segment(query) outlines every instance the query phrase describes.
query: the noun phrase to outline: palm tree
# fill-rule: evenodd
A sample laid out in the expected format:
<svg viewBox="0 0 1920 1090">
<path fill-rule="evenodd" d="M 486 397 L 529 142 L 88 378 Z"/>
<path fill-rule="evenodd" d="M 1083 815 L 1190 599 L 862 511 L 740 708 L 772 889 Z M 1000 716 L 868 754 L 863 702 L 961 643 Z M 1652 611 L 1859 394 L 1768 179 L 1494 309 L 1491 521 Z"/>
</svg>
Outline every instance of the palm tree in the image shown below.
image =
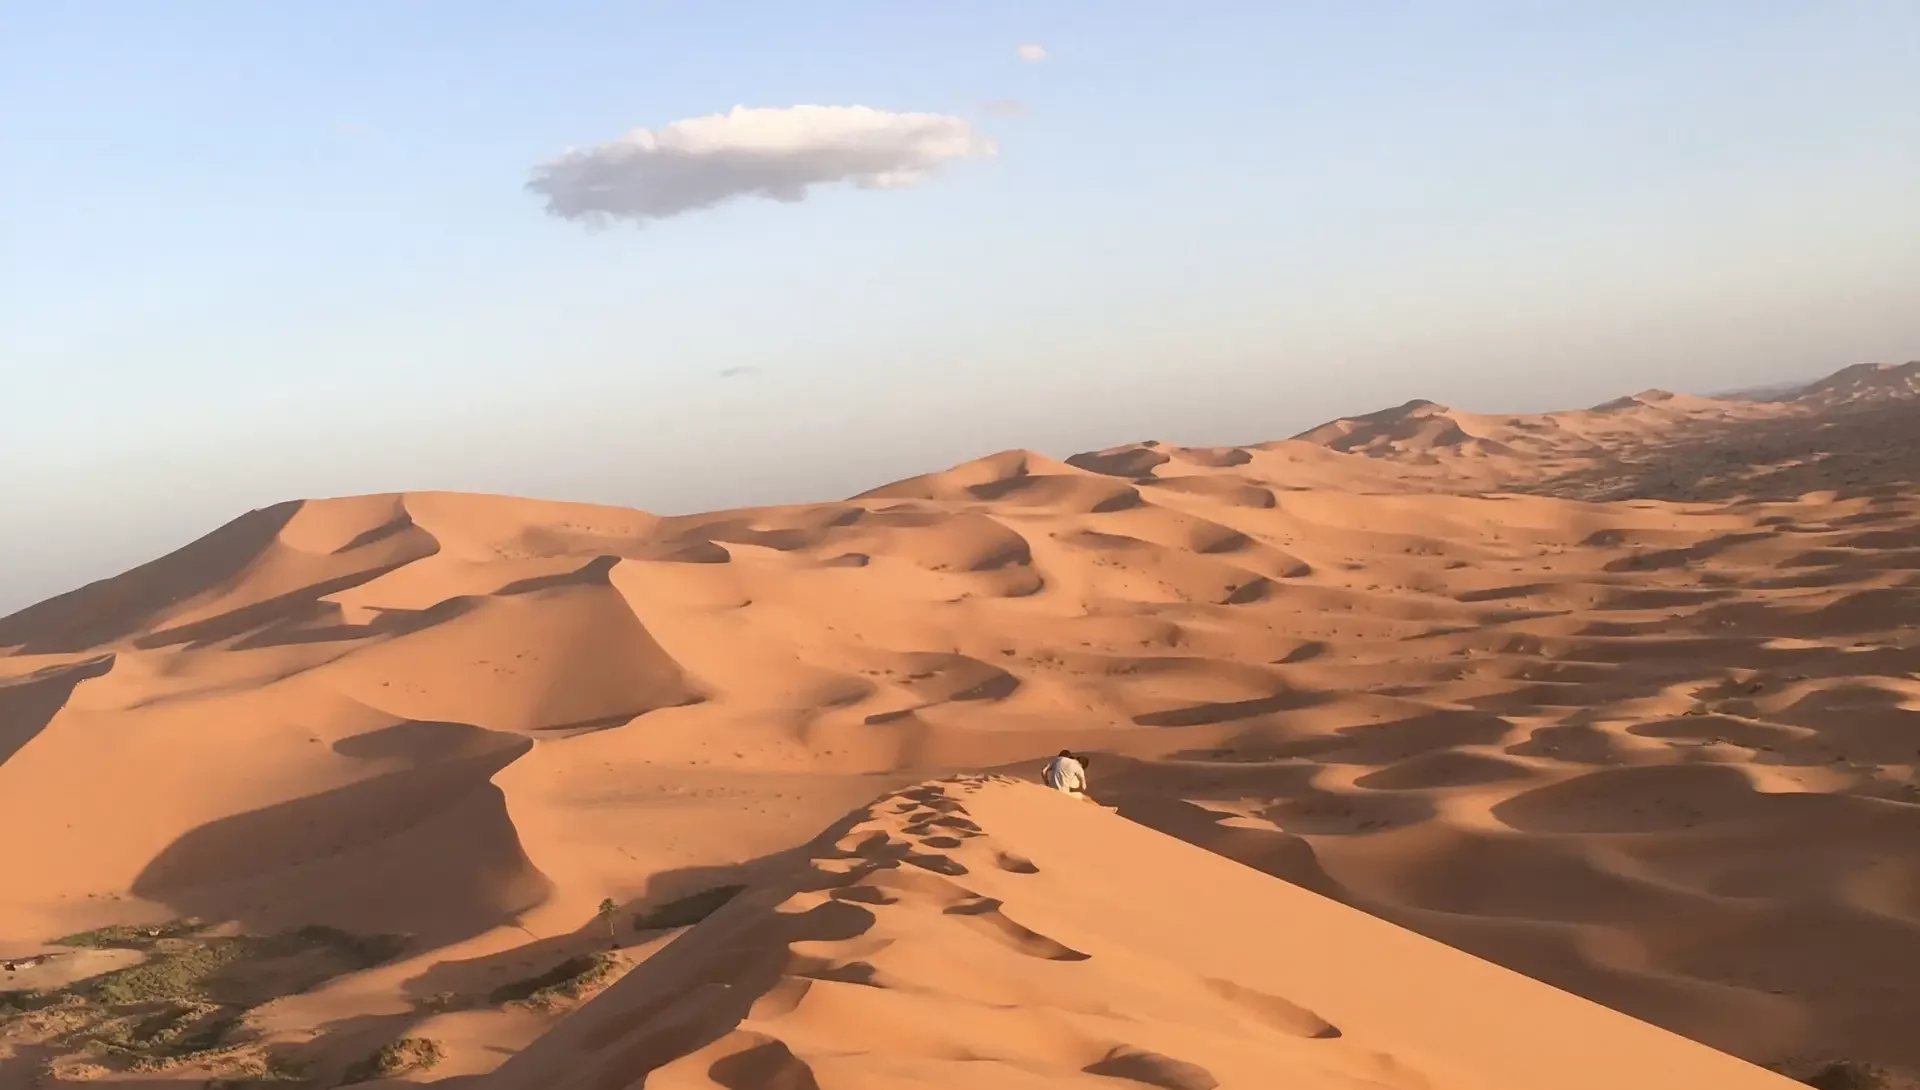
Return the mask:
<svg viewBox="0 0 1920 1090">
<path fill-rule="evenodd" d="M 619 906 L 609 897 L 603 900 L 599 906 L 598 913 L 605 921 L 609 932 L 610 947 L 617 948 L 617 937 L 615 933 L 614 915 Z"/>
</svg>

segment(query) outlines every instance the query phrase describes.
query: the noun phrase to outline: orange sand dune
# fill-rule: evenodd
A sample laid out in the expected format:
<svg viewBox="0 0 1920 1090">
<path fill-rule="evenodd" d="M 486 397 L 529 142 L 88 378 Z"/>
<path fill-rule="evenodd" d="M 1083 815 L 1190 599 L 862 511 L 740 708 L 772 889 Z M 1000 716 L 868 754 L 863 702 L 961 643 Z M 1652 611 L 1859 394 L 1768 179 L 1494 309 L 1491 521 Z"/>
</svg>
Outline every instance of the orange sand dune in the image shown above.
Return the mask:
<svg viewBox="0 0 1920 1090">
<path fill-rule="evenodd" d="M 1789 1087 L 1791 1081 L 1493 965 L 1040 787 L 1003 778 L 965 777 L 895 792 L 853 815 L 787 867 L 675 941 L 479 1085 L 509 1090 L 581 1087 L 1029 1087 L 1128 1085 L 1184 1090 L 1221 1086 L 1376 1087 L 1690 1090 Z"/>
<path fill-rule="evenodd" d="M 1665 1056 L 1676 1073 L 1708 1054 L 1420 944 L 1419 971 L 1366 960 L 1382 920 L 1715 1049 L 1794 1070 L 1840 1060 L 1920 1070 L 1920 438 L 1911 368 L 1855 368 L 1774 403 L 1644 393 L 1590 409 L 1530 416 L 1462 413 L 1421 402 L 1245 448 L 1140 443 L 1060 460 L 1010 451 L 834 502 L 661 518 L 627 509 L 433 492 L 295 502 L 252 513 L 157 561 L 0 620 L 0 958 L 56 956 L 24 999 L 0 994 L 0 1086 L 150 1078 L 154 1007 L 104 1009 L 65 989 L 133 958 L 315 925 L 405 939 L 374 965 L 253 969 L 180 1000 L 219 1047 L 166 1057 L 166 1079 L 304 1070 L 323 1083 L 399 1037 L 433 1038 L 439 1059 L 398 1079 L 483 1076 L 522 1048 L 533 1071 L 588 1032 L 566 1011 L 636 963 L 601 1015 L 701 968 L 714 948 L 633 921 L 680 897 L 728 884 L 756 890 L 729 918 L 770 927 L 780 885 L 829 861 L 803 843 L 874 797 L 931 778 L 991 770 L 1027 777 L 1062 746 L 1093 753 L 1093 794 L 1123 817 L 1235 862 L 1182 852 L 1177 881 L 1128 868 L 1143 834 L 1108 816 L 977 818 L 1012 851 L 1056 857 L 1039 876 L 995 873 L 973 890 L 1056 942 L 1102 944 L 1099 964 L 1208 964 L 1164 918 L 1163 886 L 1229 883 L 1273 917 L 1267 932 L 1241 931 L 1252 989 L 1316 1011 L 1346 1032 L 1338 1042 L 1192 1028 L 1246 1023 L 1248 1004 L 1183 985 L 1157 999 L 1122 979 L 1082 996 L 1016 960 L 948 967 L 940 944 L 904 940 L 999 919 L 913 894 L 894 968 L 922 990 L 778 987 L 796 1034 L 772 1033 L 826 1080 L 881 1077 L 843 1058 L 870 1021 L 901 1039 L 892 1059 L 937 1081 L 966 1049 L 1072 1083 L 1121 1045 L 1165 1053 L 1239 1086 L 1271 1055 L 1333 1085 L 1420 1085 L 1363 1057 L 1390 1053 L 1437 1087 L 1576 1084 L 1600 1040 Z M 1464 1033 L 1450 1053 L 1431 1034 L 1485 991 L 1547 996 L 1500 1061 L 1491 1036 Z M 809 1085 L 766 1042 L 682 1063 L 693 1085 Z M 88 928 L 182 918 L 205 926 L 86 959 L 49 941 Z M 553 1002 L 527 1007 L 511 989 L 613 942 L 623 960 Z M 1288 977 L 1306 918 L 1366 939 L 1331 948 L 1350 970 Z M 1020 1029 L 1076 1022 L 1103 995 L 1140 1025 L 1112 1039 Z M 1086 919 L 1070 876 L 1140 901 L 1115 920 Z M 1122 1051 L 1112 1061 L 1170 1085 L 1197 1075 Z M 1104 863 L 1087 874 L 1055 839 L 1075 832 Z M 1025 794 L 995 786 L 977 804 L 1021 809 Z M 1589 1034 L 1554 1063 L 1535 1044 Z"/>
</svg>

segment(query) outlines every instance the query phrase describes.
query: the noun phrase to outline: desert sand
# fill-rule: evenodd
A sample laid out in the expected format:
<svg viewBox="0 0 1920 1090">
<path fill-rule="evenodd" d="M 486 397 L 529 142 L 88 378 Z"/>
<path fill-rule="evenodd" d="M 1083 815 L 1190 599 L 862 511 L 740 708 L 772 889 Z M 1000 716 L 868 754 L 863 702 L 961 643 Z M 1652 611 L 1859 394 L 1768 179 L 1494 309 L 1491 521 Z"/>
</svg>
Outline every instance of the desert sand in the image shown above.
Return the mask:
<svg viewBox="0 0 1920 1090">
<path fill-rule="evenodd" d="M 1645 392 L 1580 411 L 1475 415 L 1420 400 L 1259 445 L 1201 448 L 1145 443 L 1065 458 L 1009 451 L 836 502 L 681 516 L 491 496 L 421 493 L 292 502 L 251 513 L 155 562 L 0 620 L 0 961 L 0 1085 L 183 1086 L 214 1078 L 498 1087 L 1241 1086 L 1482 1088 L 1780 1086 L 1832 1063 L 1920 1068 L 1920 364 L 1855 367 L 1770 401 Z M 1034 788 L 1042 758 L 1065 746 L 1092 753 L 1093 807 Z"/>
</svg>

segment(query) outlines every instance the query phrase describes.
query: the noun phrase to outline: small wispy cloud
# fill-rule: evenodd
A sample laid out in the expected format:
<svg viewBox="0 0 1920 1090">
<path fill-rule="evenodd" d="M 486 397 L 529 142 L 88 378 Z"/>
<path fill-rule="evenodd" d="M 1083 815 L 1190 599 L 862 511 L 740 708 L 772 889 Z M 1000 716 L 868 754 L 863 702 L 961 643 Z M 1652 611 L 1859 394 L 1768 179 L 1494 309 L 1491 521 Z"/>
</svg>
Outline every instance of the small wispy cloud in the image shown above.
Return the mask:
<svg viewBox="0 0 1920 1090">
<path fill-rule="evenodd" d="M 862 106 L 797 105 L 783 108 L 734 107 L 731 112 L 675 121 L 653 129 L 638 129 L 594 147 L 569 151 L 536 167 L 527 188 L 545 198 L 547 213 L 563 219 L 596 222 L 627 220 L 639 225 L 709 207 L 743 196 L 798 203 L 816 186 L 846 182 L 865 189 L 905 188 L 924 182 L 950 161 L 996 155 L 995 145 L 961 117 L 928 113 L 898 113 Z"/>
<path fill-rule="evenodd" d="M 754 366 L 742 365 L 724 368 L 717 372 L 717 376 L 723 379 L 729 379 L 755 376 L 761 373 L 761 368 Z"/>
<path fill-rule="evenodd" d="M 1029 112 L 1029 106 L 1024 101 L 1009 99 L 996 99 L 983 102 L 981 106 L 988 114 L 999 117 L 1012 117 L 1023 116 Z"/>
<path fill-rule="evenodd" d="M 1016 47 L 1015 53 L 1020 60 L 1030 63 L 1036 63 L 1044 61 L 1048 58 L 1048 51 L 1044 46 L 1037 43 L 1022 43 Z"/>
</svg>

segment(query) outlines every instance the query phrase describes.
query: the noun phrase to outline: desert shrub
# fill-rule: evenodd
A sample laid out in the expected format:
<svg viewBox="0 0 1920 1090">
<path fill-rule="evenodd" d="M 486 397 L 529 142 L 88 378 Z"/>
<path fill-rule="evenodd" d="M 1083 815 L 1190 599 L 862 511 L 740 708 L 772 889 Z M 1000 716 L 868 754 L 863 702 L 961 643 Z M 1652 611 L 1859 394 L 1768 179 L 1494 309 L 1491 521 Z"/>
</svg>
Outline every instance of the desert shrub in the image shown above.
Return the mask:
<svg viewBox="0 0 1920 1090">
<path fill-rule="evenodd" d="M 84 982 L 75 989 L 80 994 L 108 1006 L 165 1001 L 195 1001 L 207 998 L 206 984 L 222 970 L 248 956 L 250 944 L 246 939 L 232 938 L 203 941 L 173 940 L 157 943 L 147 961 L 106 973 Z"/>
<path fill-rule="evenodd" d="M 214 993 L 233 990 L 232 981 L 222 990 L 221 979 L 241 970 L 241 963 L 293 957 L 318 950 L 333 956 L 332 964 L 316 964 L 286 983 L 290 991 L 299 991 L 344 972 L 367 968 L 393 958 L 405 945 L 404 937 L 385 935 L 362 936 L 321 926 L 309 926 L 268 936 L 232 936 L 201 938 L 154 938 L 146 946 L 149 956 L 144 962 L 103 974 L 76 986 L 75 991 L 108 1006 L 160 1001 L 195 1001 L 218 997 Z"/>
<path fill-rule="evenodd" d="M 149 925 L 119 924 L 68 935 L 52 940 L 54 945 L 73 947 L 145 949 L 161 939 L 177 938 L 191 934 L 204 926 L 201 920 L 187 918 Z"/>
<path fill-rule="evenodd" d="M 584 991 L 609 977 L 618 968 L 619 960 L 609 952 L 568 958 L 542 974 L 498 986 L 489 994 L 489 1001 L 494 1004 L 520 1003 L 538 1007 L 550 1006 L 562 999 L 578 998 Z"/>
<path fill-rule="evenodd" d="M 33 1002 L 38 993 L 25 990 L 0 991 L 0 1016 L 21 1013 L 33 1009 Z"/>
<path fill-rule="evenodd" d="M 410 1072 L 430 1070 L 445 1056 L 440 1044 L 431 1038 L 417 1037 L 404 1037 L 384 1045 L 376 1052 L 349 1066 L 343 1078 L 343 1084 L 352 1084 L 393 1077 Z"/>
<path fill-rule="evenodd" d="M 117 926 L 65 937 L 67 945 L 138 949 L 146 954 L 145 960 L 46 993 L 7 993 L 0 997 L 0 1021 L 14 1016 L 8 1011 L 42 1011 L 50 1007 L 72 1008 L 64 1040 L 118 1066 L 144 1072 L 216 1059 L 230 1076 L 236 1063 L 266 1062 L 232 1039 L 252 1007 L 393 958 L 405 947 L 404 936 L 355 934 L 317 924 L 269 935 L 203 935 L 196 920 L 149 927 Z M 285 1082 L 290 1075 L 264 1067 L 248 1081 Z"/>
<path fill-rule="evenodd" d="M 96 1055 L 117 1056 L 127 1059 L 134 1071 L 155 1071 L 234 1050 L 229 1037 L 242 1025 L 244 1011 L 217 1004 L 194 1002 L 168 1002 L 158 1011 L 143 1011 L 130 1015 L 107 1015 L 83 1031 L 87 1049 Z"/>
</svg>

